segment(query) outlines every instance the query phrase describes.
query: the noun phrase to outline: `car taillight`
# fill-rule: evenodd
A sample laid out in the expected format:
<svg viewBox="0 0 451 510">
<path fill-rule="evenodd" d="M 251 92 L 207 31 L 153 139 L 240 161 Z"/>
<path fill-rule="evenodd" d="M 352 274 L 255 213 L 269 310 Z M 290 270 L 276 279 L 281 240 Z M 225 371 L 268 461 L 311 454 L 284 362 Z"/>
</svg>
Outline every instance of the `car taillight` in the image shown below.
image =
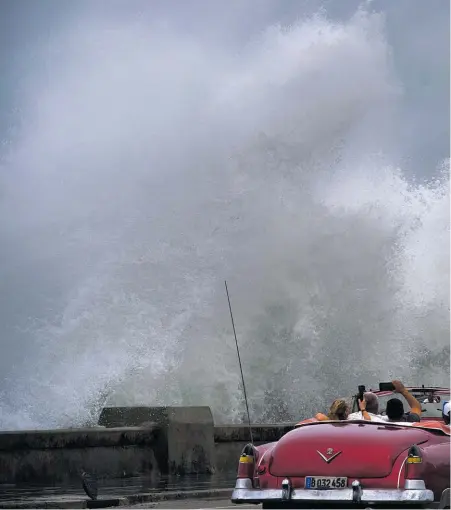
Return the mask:
<svg viewBox="0 0 451 510">
<path fill-rule="evenodd" d="M 422 457 L 421 452 L 418 446 L 416 445 L 412 445 L 409 450 L 407 460 L 407 464 L 418 464 L 422 463 Z"/>
<path fill-rule="evenodd" d="M 423 460 L 422 453 L 420 449 L 417 445 L 412 445 L 408 451 L 408 455 L 406 461 L 406 470 L 405 479 L 417 479 L 421 478 L 421 474 L 423 465 Z"/>
<path fill-rule="evenodd" d="M 237 478 L 247 478 L 251 479 L 254 477 L 255 461 L 255 450 L 252 444 L 247 444 L 244 448 L 240 456 Z"/>
</svg>

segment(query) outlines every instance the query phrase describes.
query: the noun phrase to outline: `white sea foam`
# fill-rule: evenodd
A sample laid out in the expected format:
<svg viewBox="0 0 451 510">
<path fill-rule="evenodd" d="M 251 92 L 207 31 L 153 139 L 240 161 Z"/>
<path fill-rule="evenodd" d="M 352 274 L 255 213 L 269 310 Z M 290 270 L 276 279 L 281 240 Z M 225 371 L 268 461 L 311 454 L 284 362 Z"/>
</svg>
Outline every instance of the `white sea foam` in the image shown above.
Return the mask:
<svg viewBox="0 0 451 510">
<path fill-rule="evenodd" d="M 381 16 L 360 11 L 346 22 L 334 23 L 319 14 L 289 26 L 271 26 L 237 54 L 205 44 L 157 23 L 151 28 L 135 22 L 79 24 L 54 41 L 52 78 L 37 80 L 29 88 L 29 106 L 21 134 L 4 163 L 0 229 L 6 246 L 17 249 L 16 266 L 8 269 L 20 306 L 30 307 L 26 324 L 21 323 L 20 356 L 3 368 L 1 429 L 75 426 L 95 420 L 104 400 L 114 404 L 208 404 L 219 422 L 239 420 L 243 413 L 239 374 L 223 282 L 228 278 L 254 420 L 284 419 L 310 413 L 336 395 L 352 392 L 358 383 L 370 385 L 397 375 L 407 382 L 448 383 L 449 368 L 449 163 L 439 182 L 413 183 L 380 152 L 403 85 L 394 76 Z"/>
</svg>

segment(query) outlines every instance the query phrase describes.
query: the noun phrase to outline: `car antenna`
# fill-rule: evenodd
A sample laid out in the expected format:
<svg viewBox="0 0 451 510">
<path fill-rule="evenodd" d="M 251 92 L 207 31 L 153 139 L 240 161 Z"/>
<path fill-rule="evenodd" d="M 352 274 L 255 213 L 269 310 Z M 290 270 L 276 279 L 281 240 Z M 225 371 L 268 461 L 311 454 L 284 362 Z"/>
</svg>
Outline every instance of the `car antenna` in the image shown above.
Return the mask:
<svg viewBox="0 0 451 510">
<path fill-rule="evenodd" d="M 241 361 L 239 348 L 237 338 L 231 304 L 227 285 L 227 281 L 225 281 L 225 285 L 228 302 L 230 313 L 233 330 L 236 345 L 239 364 L 243 388 L 244 397 L 247 413 L 250 437 L 251 442 L 253 445 L 253 437 L 248 402 L 243 373 Z"/>
</svg>

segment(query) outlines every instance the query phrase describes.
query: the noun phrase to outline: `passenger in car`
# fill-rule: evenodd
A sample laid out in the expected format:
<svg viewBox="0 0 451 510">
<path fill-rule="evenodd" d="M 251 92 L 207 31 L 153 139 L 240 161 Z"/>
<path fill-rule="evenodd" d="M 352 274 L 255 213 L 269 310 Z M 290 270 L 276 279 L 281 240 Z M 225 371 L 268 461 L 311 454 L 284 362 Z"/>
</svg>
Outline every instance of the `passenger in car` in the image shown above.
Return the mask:
<svg viewBox="0 0 451 510">
<path fill-rule="evenodd" d="M 431 391 L 427 398 L 424 399 L 422 403 L 424 404 L 429 403 L 440 403 L 441 399 L 439 395 L 434 395 L 433 391 L 432 393 Z"/>
<path fill-rule="evenodd" d="M 408 413 L 404 413 L 404 408 L 401 400 L 397 398 L 390 399 L 387 403 L 386 409 L 387 421 L 392 422 L 419 422 L 421 414 L 421 406 L 417 399 L 411 395 L 402 383 L 398 380 L 393 380 L 392 382 L 395 388 L 394 392 L 400 393 L 406 400 L 410 406 L 410 410 Z"/>
<path fill-rule="evenodd" d="M 386 413 L 387 418 L 386 422 L 420 422 L 420 415 L 411 411 L 407 413 L 404 412 L 404 408 L 403 404 L 401 400 L 397 398 L 392 398 L 387 402 Z"/>
<path fill-rule="evenodd" d="M 364 405 L 363 410 L 353 413 L 348 416 L 348 420 L 362 420 L 362 419 L 374 421 L 387 421 L 379 415 L 379 400 L 376 394 L 372 392 L 364 392 Z M 359 409 L 362 409 L 362 406 L 359 400 Z"/>
<path fill-rule="evenodd" d="M 448 401 L 444 403 L 442 411 L 442 416 L 445 424 L 448 425 L 450 424 L 450 402 Z"/>
<path fill-rule="evenodd" d="M 344 399 L 335 399 L 330 406 L 327 416 L 322 413 L 317 413 L 315 416 L 316 419 L 320 421 L 337 420 L 346 420 L 349 414 L 349 407 Z"/>
<path fill-rule="evenodd" d="M 348 403 L 343 399 L 337 399 L 333 401 L 330 407 L 328 414 L 326 416 L 322 413 L 317 413 L 315 418 L 320 421 L 325 421 L 332 420 L 343 421 L 348 419 L 350 409 Z M 368 414 L 365 409 L 366 405 L 365 399 L 363 402 L 359 402 L 360 408 L 362 411 L 364 416 L 368 416 L 365 419 L 369 420 L 370 418 Z"/>
</svg>

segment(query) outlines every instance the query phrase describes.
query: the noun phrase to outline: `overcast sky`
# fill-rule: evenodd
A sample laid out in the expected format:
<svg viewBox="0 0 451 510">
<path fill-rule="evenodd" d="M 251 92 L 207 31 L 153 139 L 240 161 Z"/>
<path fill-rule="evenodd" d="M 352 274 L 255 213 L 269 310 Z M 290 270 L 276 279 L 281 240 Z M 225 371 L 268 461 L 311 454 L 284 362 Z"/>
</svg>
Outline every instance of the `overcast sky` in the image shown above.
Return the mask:
<svg viewBox="0 0 451 510">
<path fill-rule="evenodd" d="M 78 20 L 89 18 L 133 19 L 138 16 L 165 20 L 182 33 L 190 33 L 210 44 L 233 46 L 238 47 L 269 24 L 278 22 L 289 23 L 301 16 L 315 11 L 322 6 L 332 18 L 344 19 L 363 3 L 356 0 L 281 0 L 231 0 L 227 1 L 209 0 L 80 0 L 76 2 L 62 2 L 58 0 L 1 0 L 0 5 L 0 134 L 6 138 L 17 123 L 17 117 L 13 116 L 14 109 L 24 107 L 21 88 L 24 77 L 31 72 L 42 72 L 34 49 Z M 407 166 L 420 175 L 430 172 L 436 162 L 449 155 L 449 2 L 445 0 L 373 0 L 370 8 L 386 13 L 388 37 L 392 46 L 396 70 L 402 81 L 405 91 L 403 124 L 398 127 L 409 150 L 404 150 L 401 157 L 409 160 Z"/>
</svg>

